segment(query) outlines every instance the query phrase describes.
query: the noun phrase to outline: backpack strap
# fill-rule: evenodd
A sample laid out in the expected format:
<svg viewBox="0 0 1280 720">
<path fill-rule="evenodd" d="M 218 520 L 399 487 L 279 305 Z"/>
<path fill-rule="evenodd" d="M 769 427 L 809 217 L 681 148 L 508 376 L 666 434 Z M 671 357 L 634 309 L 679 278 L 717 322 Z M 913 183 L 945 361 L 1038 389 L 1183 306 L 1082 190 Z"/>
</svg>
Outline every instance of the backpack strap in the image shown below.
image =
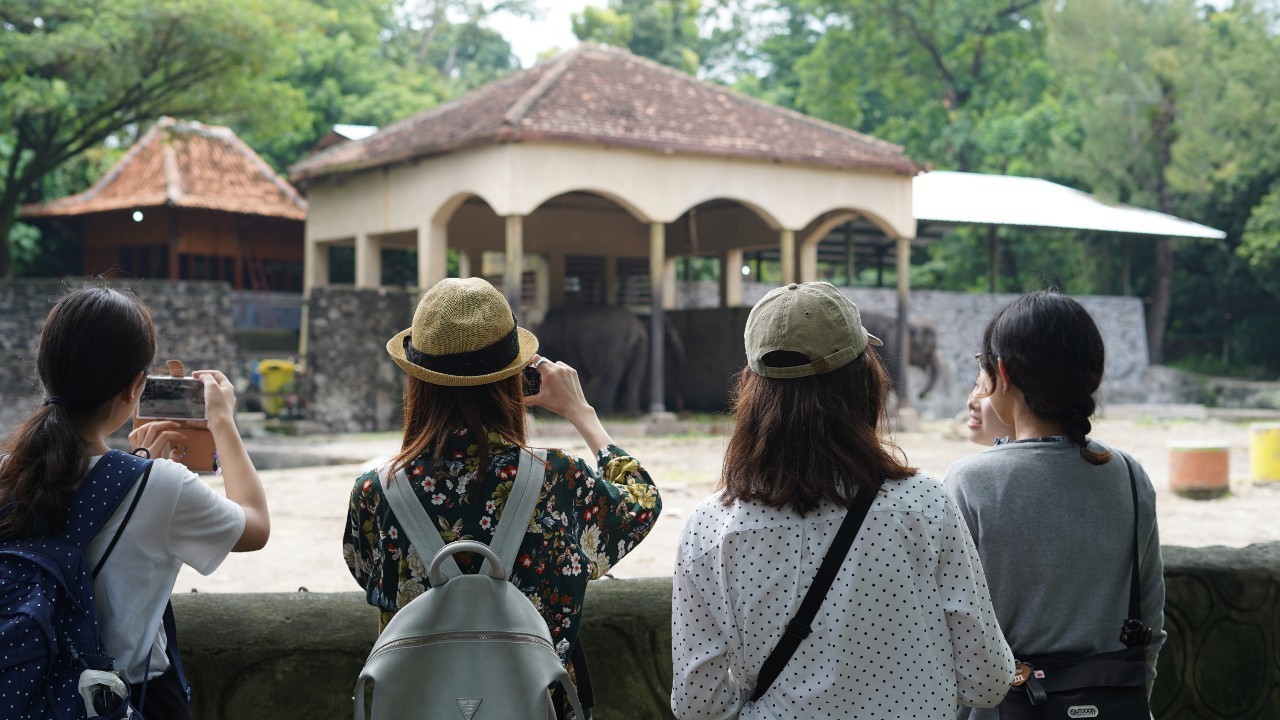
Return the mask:
<svg viewBox="0 0 1280 720">
<path fill-rule="evenodd" d="M 135 511 L 148 482 L 152 467 L 152 463 L 147 461 L 140 480 L 137 483 L 137 489 L 119 527 L 98 562 L 91 571 L 92 578 L 96 579 L 116 546 Z"/>
<path fill-rule="evenodd" d="M 443 538 L 434 526 L 428 513 L 411 488 L 407 474 L 402 467 L 388 483 L 385 472 L 379 474 L 383 477 L 383 494 L 411 544 L 417 551 L 424 564 L 428 565 L 445 545 Z M 461 575 L 461 570 L 454 558 L 449 556 L 441 563 L 440 568 L 446 578 L 452 579 Z"/>
<path fill-rule="evenodd" d="M 502 514 L 494 531 L 490 546 L 501 561 L 505 573 L 509 577 L 513 574 L 520 547 L 530 524 L 542 487 L 546 466 L 546 449 L 521 449 L 519 455 L 518 470 Z M 486 559 L 480 571 L 484 575 L 489 569 L 490 561 Z"/>
<path fill-rule="evenodd" d="M 112 449 L 99 459 L 75 491 L 65 511 L 65 522 L 57 537 L 63 542 L 83 549 L 92 541 L 118 507 L 140 474 L 150 466 L 150 460 Z"/>
</svg>

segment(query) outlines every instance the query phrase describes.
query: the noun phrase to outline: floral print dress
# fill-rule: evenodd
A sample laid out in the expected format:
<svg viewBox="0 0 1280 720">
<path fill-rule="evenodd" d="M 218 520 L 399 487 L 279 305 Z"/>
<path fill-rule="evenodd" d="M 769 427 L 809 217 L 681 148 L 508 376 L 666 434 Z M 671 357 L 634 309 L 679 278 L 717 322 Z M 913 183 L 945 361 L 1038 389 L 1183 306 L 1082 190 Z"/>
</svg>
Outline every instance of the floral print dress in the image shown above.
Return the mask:
<svg viewBox="0 0 1280 720">
<path fill-rule="evenodd" d="M 547 466 L 529 530 L 524 537 L 511 580 L 528 597 L 546 621 L 557 653 L 566 665 L 580 632 L 582 607 L 588 581 L 601 577 L 645 537 L 661 512 L 661 499 L 653 481 L 638 461 L 614 444 L 601 449 L 594 469 L 578 457 L 553 449 L 547 451 Z M 490 455 L 486 467 L 480 468 L 479 447 L 464 429 L 447 440 L 442 462 L 431 463 L 426 456 L 416 459 L 405 469 L 414 492 L 446 542 L 465 539 L 490 543 L 517 473 L 520 448 L 489 432 Z M 364 588 L 369 604 L 382 610 L 382 625 L 393 613 L 426 590 L 428 558 L 421 558 L 409 543 L 385 498 L 377 470 L 359 476 L 351 494 L 343 555 L 354 578 Z M 483 558 L 471 552 L 454 555 L 463 573 L 479 573 Z M 483 483 L 478 494 L 473 484 Z"/>
</svg>

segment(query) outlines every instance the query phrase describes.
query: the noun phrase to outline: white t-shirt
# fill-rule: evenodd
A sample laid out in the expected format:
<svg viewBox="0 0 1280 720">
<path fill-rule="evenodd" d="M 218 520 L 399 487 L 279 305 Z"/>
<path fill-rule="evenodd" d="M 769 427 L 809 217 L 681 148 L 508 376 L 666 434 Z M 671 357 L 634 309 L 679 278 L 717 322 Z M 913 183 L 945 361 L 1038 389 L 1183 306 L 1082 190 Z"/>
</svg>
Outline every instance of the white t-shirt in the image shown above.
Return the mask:
<svg viewBox="0 0 1280 720">
<path fill-rule="evenodd" d="M 684 527 L 675 570 L 672 613 L 674 681 L 671 704 L 677 718 L 791 719 L 796 718 L 953 718 L 958 703 L 994 707 L 1008 691 L 1015 663 L 997 622 L 975 547 L 956 506 L 935 478 L 920 475 L 884 483 L 812 624 L 812 631 L 759 702 L 747 702 L 763 663 L 794 616 L 848 510 L 828 503 L 803 518 L 790 509 L 776 509 L 757 503 L 721 504 L 719 493 L 700 502 Z"/>
<path fill-rule="evenodd" d="M 166 459 L 157 459 L 137 506 L 120 539 L 94 583 L 96 608 L 105 648 L 130 684 L 142 681 L 150 648 L 151 662 L 147 680 L 158 676 L 170 668 L 160 621 L 182 564 L 187 564 L 206 576 L 218 567 L 243 533 L 246 521 L 243 508 L 218 493 L 185 466 Z M 95 567 L 119 527 L 137 491 L 137 482 L 86 550 L 85 555 L 89 568 Z M 90 458 L 91 468 L 101 456 Z"/>
</svg>

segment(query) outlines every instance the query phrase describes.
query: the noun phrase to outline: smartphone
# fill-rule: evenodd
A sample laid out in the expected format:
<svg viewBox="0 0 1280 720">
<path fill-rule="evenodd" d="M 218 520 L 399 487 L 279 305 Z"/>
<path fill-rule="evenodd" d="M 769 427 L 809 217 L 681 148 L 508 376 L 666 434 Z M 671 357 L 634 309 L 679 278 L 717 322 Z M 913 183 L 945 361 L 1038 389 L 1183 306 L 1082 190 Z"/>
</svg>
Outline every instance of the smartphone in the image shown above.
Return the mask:
<svg viewBox="0 0 1280 720">
<path fill-rule="evenodd" d="M 206 410 L 203 382 L 192 377 L 158 377 L 148 377 L 138 403 L 137 418 L 149 420 L 159 419 L 170 420 L 206 420 Z"/>
<path fill-rule="evenodd" d="M 523 392 L 526 397 L 538 394 L 541 388 L 541 374 L 536 368 L 531 366 L 523 368 L 522 373 L 522 382 Z"/>
</svg>

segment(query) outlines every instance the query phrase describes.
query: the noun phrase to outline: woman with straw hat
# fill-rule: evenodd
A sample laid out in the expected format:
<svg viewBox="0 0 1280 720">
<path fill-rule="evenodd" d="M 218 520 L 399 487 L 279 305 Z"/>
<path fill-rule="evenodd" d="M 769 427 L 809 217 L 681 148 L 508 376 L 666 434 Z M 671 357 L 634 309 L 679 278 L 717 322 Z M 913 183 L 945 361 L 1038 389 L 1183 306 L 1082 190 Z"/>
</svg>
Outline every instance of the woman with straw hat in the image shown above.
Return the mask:
<svg viewBox="0 0 1280 720">
<path fill-rule="evenodd" d="M 390 356 L 407 374 L 402 449 L 382 474 L 373 470 L 359 477 L 351 494 L 344 552 L 349 569 L 385 622 L 400 608 L 426 590 L 428 558 L 418 556 L 388 504 L 381 479 L 403 470 L 414 493 L 446 543 L 463 538 L 491 543 L 522 454 L 529 452 L 525 428 L 525 406 L 538 405 L 568 420 L 596 456 L 596 466 L 562 450 L 548 449 L 543 486 L 531 518 L 539 531 L 525 533 L 510 580 L 526 594 L 545 619 L 560 658 L 567 666 L 578 639 L 587 580 L 601 577 L 648 534 L 662 509 L 658 491 L 640 463 L 614 444 L 584 396 L 575 369 L 537 356 L 538 340 L 517 323 L 503 296 L 482 278 L 442 280 L 423 295 L 411 325 L 386 344 Z M 522 369 L 532 366 L 540 373 L 541 391 L 526 398 L 522 385 Z M 464 573 L 480 572 L 482 557 L 470 554 L 455 556 Z"/>
</svg>

